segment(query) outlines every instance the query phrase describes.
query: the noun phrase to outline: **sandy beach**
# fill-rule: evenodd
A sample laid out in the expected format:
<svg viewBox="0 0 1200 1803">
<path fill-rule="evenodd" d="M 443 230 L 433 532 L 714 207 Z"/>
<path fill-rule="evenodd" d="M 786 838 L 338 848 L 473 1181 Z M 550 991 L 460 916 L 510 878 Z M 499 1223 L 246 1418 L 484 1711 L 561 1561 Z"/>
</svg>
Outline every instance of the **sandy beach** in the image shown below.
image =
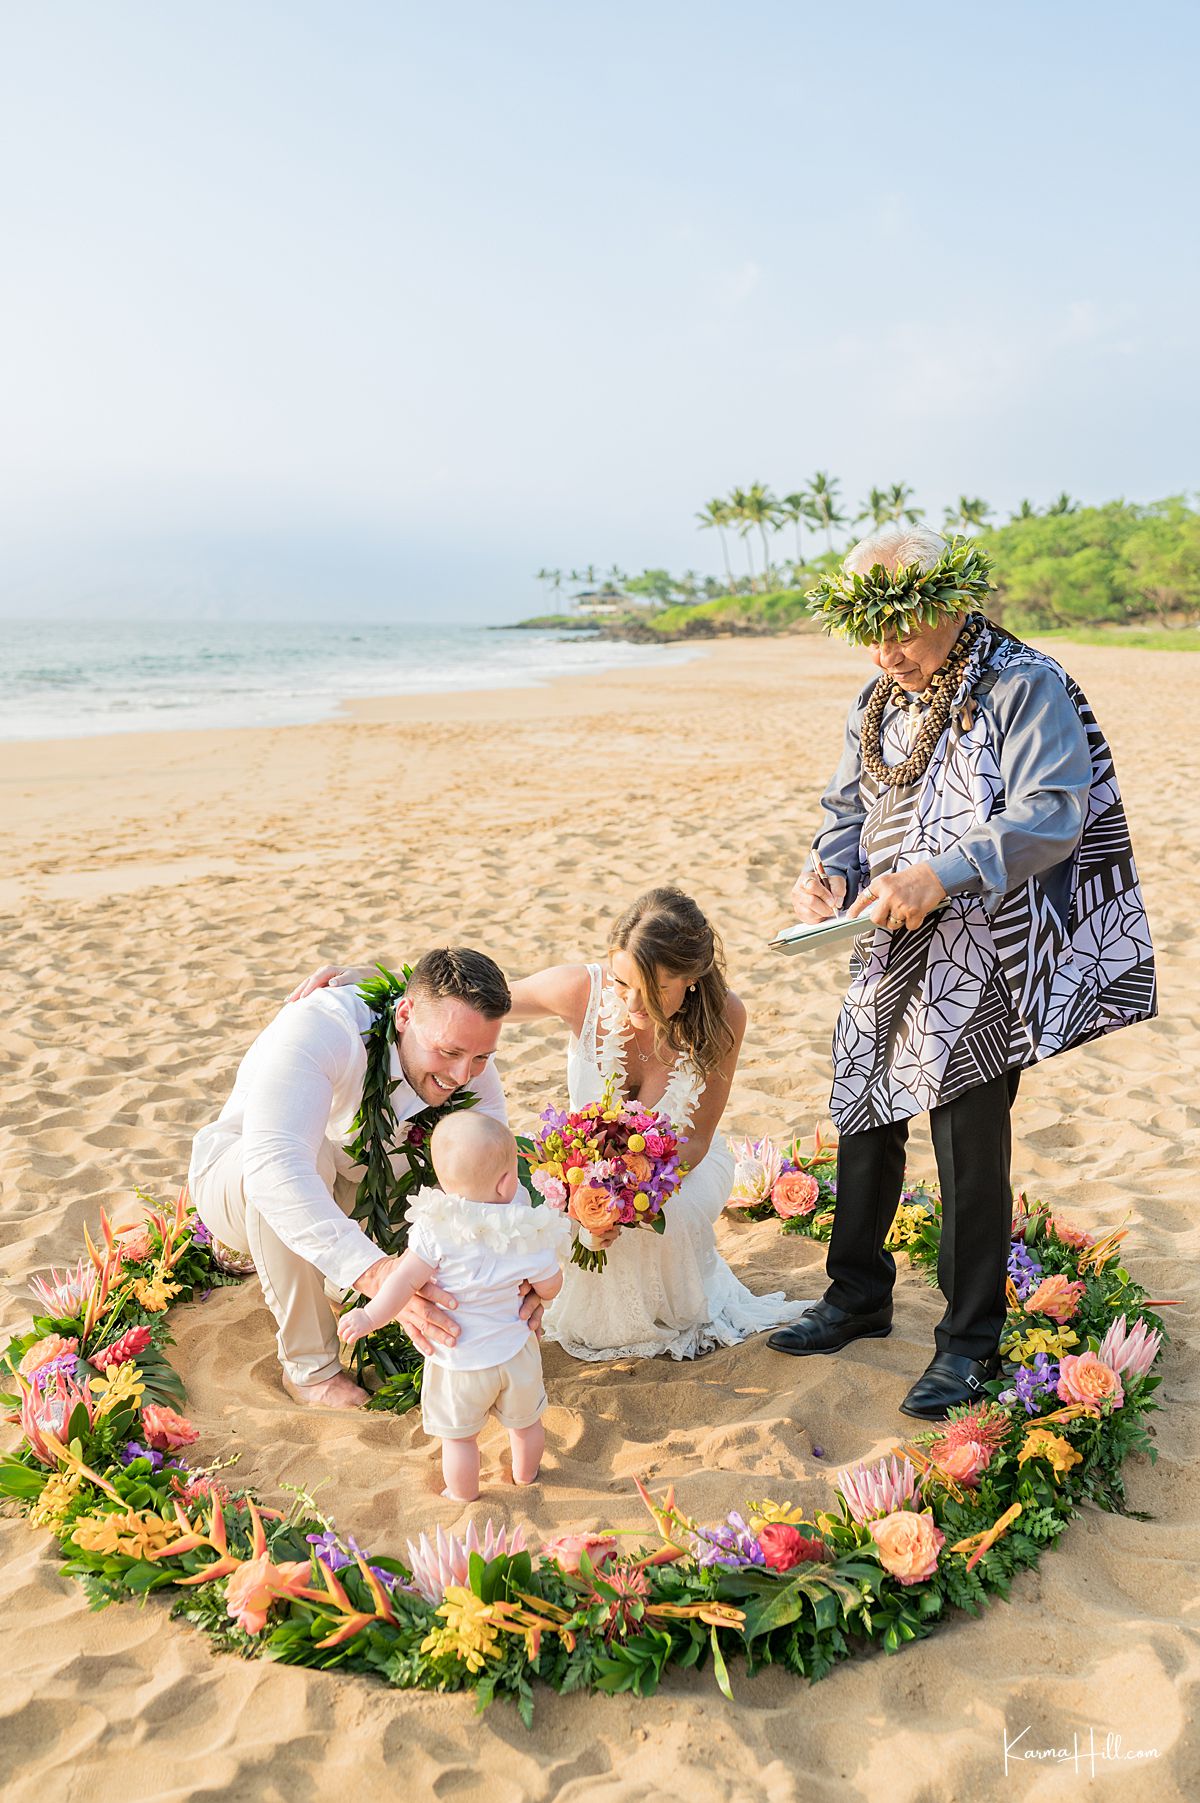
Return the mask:
<svg viewBox="0 0 1200 1803">
<path fill-rule="evenodd" d="M 449 940 L 484 946 L 515 976 L 554 960 L 603 956 L 608 918 L 652 881 L 679 881 L 717 922 L 751 1023 L 725 1130 L 806 1134 L 827 1120 L 829 1038 L 843 979 L 841 961 L 779 960 L 765 942 L 780 925 L 866 657 L 811 638 L 709 644 L 692 662 L 540 688 L 359 702 L 323 725 L 0 744 L 1 902 L 7 1005 L 0 1028 L 5 1107 L 0 1122 L 1 1322 L 7 1336 L 29 1320 L 28 1275 L 74 1257 L 101 1204 L 131 1219 L 135 1184 L 172 1198 L 186 1169 L 191 1134 L 221 1108 L 240 1056 L 298 978 L 324 959 L 409 958 Z M 1199 1553 L 1195 1304 L 1200 945 L 1193 857 L 1200 811 L 1184 748 L 1194 742 L 1200 661 L 1187 654 L 1055 647 L 1090 696 L 1116 754 L 1159 958 L 1162 1017 L 1031 1073 L 1016 1106 L 1014 1180 L 1094 1231 L 1130 1220 L 1129 1265 L 1155 1296 L 1180 1297 L 1154 1431 L 1159 1457 L 1126 1468 L 1134 1520 L 1087 1510 L 1010 1599 L 897 1657 L 865 1656 L 815 1686 L 732 1667 L 736 1704 L 723 1701 L 709 1671 L 674 1675 L 651 1701 L 539 1693 L 532 1734 L 502 1705 L 477 1720 L 469 1698 L 397 1693 L 371 1682 L 217 1656 L 160 1601 L 94 1613 L 58 1568 L 50 1535 L 0 1519 L 0 1618 L 5 1626 L 0 1771 L 5 1803 L 163 1799 L 482 1798 L 489 1802 L 874 1798 L 900 1803 L 1118 1795 L 1129 1803 L 1200 1795 L 1195 1619 L 1184 1625 Z M 886 1451 L 903 1433 L 897 1403 L 929 1358 L 940 1299 L 904 1270 L 893 1335 L 828 1358 L 786 1360 L 758 1340 L 696 1361 L 585 1366 L 547 1349 L 549 1451 L 541 1482 L 522 1493 L 502 1481 L 500 1429 L 485 1434 L 482 1516 L 556 1530 L 640 1522 L 633 1476 L 677 1484 L 685 1508 L 705 1519 L 764 1495 L 822 1506 L 839 1466 Z M 254 1281 L 176 1312 L 176 1355 L 205 1459 L 240 1453 L 237 1475 L 270 1498 L 301 1484 L 363 1544 L 402 1555 L 407 1537 L 468 1516 L 440 1498 L 435 1449 L 416 1418 L 304 1412 L 281 1391 L 270 1317 Z M 752 1289 L 820 1294 L 823 1249 L 727 1218 L 720 1248 Z M 564 1093 L 562 1040 L 541 1027 L 506 1031 L 499 1060 L 518 1127 Z M 912 1174 L 933 1174 L 925 1128 L 913 1137 Z M 1079 1747 L 1083 1766 L 1019 1754 Z"/>
</svg>

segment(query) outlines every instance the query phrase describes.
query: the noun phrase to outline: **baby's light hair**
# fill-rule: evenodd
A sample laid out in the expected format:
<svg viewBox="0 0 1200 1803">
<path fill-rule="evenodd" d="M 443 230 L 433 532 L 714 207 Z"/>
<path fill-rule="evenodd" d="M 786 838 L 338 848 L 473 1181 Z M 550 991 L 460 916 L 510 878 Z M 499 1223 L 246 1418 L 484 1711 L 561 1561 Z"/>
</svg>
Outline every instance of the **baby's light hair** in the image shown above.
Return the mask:
<svg viewBox="0 0 1200 1803">
<path fill-rule="evenodd" d="M 446 1191 L 476 1199 L 470 1193 L 472 1189 L 488 1190 L 494 1187 L 507 1170 L 517 1151 L 515 1138 L 507 1126 L 493 1117 L 474 1109 L 466 1109 L 444 1116 L 435 1126 L 429 1142 L 430 1156 L 439 1182 Z"/>
</svg>

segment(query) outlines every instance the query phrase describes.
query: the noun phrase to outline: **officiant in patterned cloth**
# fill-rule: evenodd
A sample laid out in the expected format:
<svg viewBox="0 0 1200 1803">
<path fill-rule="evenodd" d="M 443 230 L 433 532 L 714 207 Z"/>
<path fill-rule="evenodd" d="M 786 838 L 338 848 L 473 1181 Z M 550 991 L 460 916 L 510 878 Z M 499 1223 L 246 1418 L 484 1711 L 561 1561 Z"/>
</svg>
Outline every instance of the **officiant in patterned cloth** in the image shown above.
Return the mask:
<svg viewBox="0 0 1200 1803">
<path fill-rule="evenodd" d="M 928 528 L 891 525 L 862 540 L 809 598 L 822 623 L 868 649 L 879 671 L 851 707 L 841 761 L 825 796 L 813 851 L 792 895 L 801 922 L 867 912 L 878 930 L 856 942 L 848 993 L 834 1031 L 832 1113 L 840 1134 L 836 1204 L 824 1296 L 800 1321 L 771 1335 L 769 1345 L 792 1354 L 834 1353 L 855 1339 L 890 1333 L 895 1264 L 884 1244 L 902 1194 L 908 1121 L 928 1112 L 944 1208 L 937 1278 L 947 1305 L 935 1332 L 936 1355 L 900 1405 L 906 1414 L 933 1420 L 974 1397 L 998 1373 L 1011 1221 L 1010 1111 L 1023 1069 L 1156 1012 L 1153 952 L 1112 757 L 1084 695 L 1057 662 L 1016 639 L 977 611 L 990 588 L 987 558 L 969 542 L 948 543 Z"/>
</svg>

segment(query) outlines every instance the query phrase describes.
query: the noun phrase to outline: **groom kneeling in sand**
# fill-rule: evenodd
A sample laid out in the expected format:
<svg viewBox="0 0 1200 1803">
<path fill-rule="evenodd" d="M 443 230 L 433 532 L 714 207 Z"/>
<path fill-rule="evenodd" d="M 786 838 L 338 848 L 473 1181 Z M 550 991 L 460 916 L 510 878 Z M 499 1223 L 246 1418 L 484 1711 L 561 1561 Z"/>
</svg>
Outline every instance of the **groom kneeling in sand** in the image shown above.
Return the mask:
<svg viewBox="0 0 1200 1803">
<path fill-rule="evenodd" d="M 372 1008 L 355 987 L 324 988 L 284 1008 L 257 1038 L 241 1063 L 232 1093 L 217 1119 L 195 1137 L 188 1181 L 197 1214 L 219 1242 L 252 1260 L 278 1327 L 277 1341 L 285 1390 L 299 1403 L 334 1408 L 359 1407 L 368 1396 L 341 1368 L 333 1302 L 350 1287 L 370 1298 L 398 1260 L 385 1255 L 349 1216 L 363 1172 L 348 1154 L 368 1063 L 364 1035 L 374 1019 Z M 395 1041 L 390 1050 L 391 1104 L 397 1125 L 469 1088 L 480 1111 L 508 1124 L 504 1093 L 492 1060 L 512 1000 L 505 977 L 492 959 L 468 947 L 429 951 L 416 965 L 395 1008 Z M 455 1300 L 429 1282 L 398 1316 L 420 1351 L 429 1353 L 431 1337 L 452 1344 L 458 1332 L 446 1310 Z M 542 1303 L 527 1293 L 521 1312 L 536 1327 Z M 394 1168 L 405 1152 L 393 1145 L 387 1151 Z"/>
</svg>

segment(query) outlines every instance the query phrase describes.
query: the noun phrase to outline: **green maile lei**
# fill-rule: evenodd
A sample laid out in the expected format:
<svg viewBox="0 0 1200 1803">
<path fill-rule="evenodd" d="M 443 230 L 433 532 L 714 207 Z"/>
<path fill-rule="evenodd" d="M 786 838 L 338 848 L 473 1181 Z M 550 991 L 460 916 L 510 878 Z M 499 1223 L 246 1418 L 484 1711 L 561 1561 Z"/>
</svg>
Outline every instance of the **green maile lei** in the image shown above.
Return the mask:
<svg viewBox="0 0 1200 1803">
<path fill-rule="evenodd" d="M 957 618 L 979 608 L 992 587 L 990 558 L 968 540 L 955 540 L 931 570 L 923 571 L 914 563 L 890 571 L 877 563 L 864 575 L 840 571 L 823 577 L 806 596 L 810 611 L 828 633 L 838 632 L 855 645 L 875 644 L 886 636 L 903 638 L 923 626 L 935 626 L 947 619 Z"/>
<path fill-rule="evenodd" d="M 399 977 L 379 964 L 380 975 L 359 985 L 359 993 L 371 1009 L 373 1018 L 363 1035 L 367 1058 L 361 1105 L 352 1124 L 348 1153 L 364 1170 L 351 1214 L 385 1255 L 398 1255 L 406 1249 L 408 1229 L 405 1217 L 410 1196 L 436 1181 L 428 1149 L 431 1130 L 446 1115 L 476 1105 L 477 1097 L 468 1089 L 457 1090 L 445 1104 L 431 1105 L 399 1124 L 391 1099 L 396 1083 L 391 1071 L 391 1053 L 396 1040 L 395 1006 L 405 993 L 413 970 L 403 963 Z M 400 1413 L 412 1407 L 419 1396 L 422 1359 L 401 1327 L 393 1323 L 355 1343 L 351 1365 L 360 1382 L 370 1367 L 378 1381 L 368 1407 Z M 397 1175 L 393 1170 L 390 1153 L 403 1150 L 407 1166 Z"/>
</svg>

